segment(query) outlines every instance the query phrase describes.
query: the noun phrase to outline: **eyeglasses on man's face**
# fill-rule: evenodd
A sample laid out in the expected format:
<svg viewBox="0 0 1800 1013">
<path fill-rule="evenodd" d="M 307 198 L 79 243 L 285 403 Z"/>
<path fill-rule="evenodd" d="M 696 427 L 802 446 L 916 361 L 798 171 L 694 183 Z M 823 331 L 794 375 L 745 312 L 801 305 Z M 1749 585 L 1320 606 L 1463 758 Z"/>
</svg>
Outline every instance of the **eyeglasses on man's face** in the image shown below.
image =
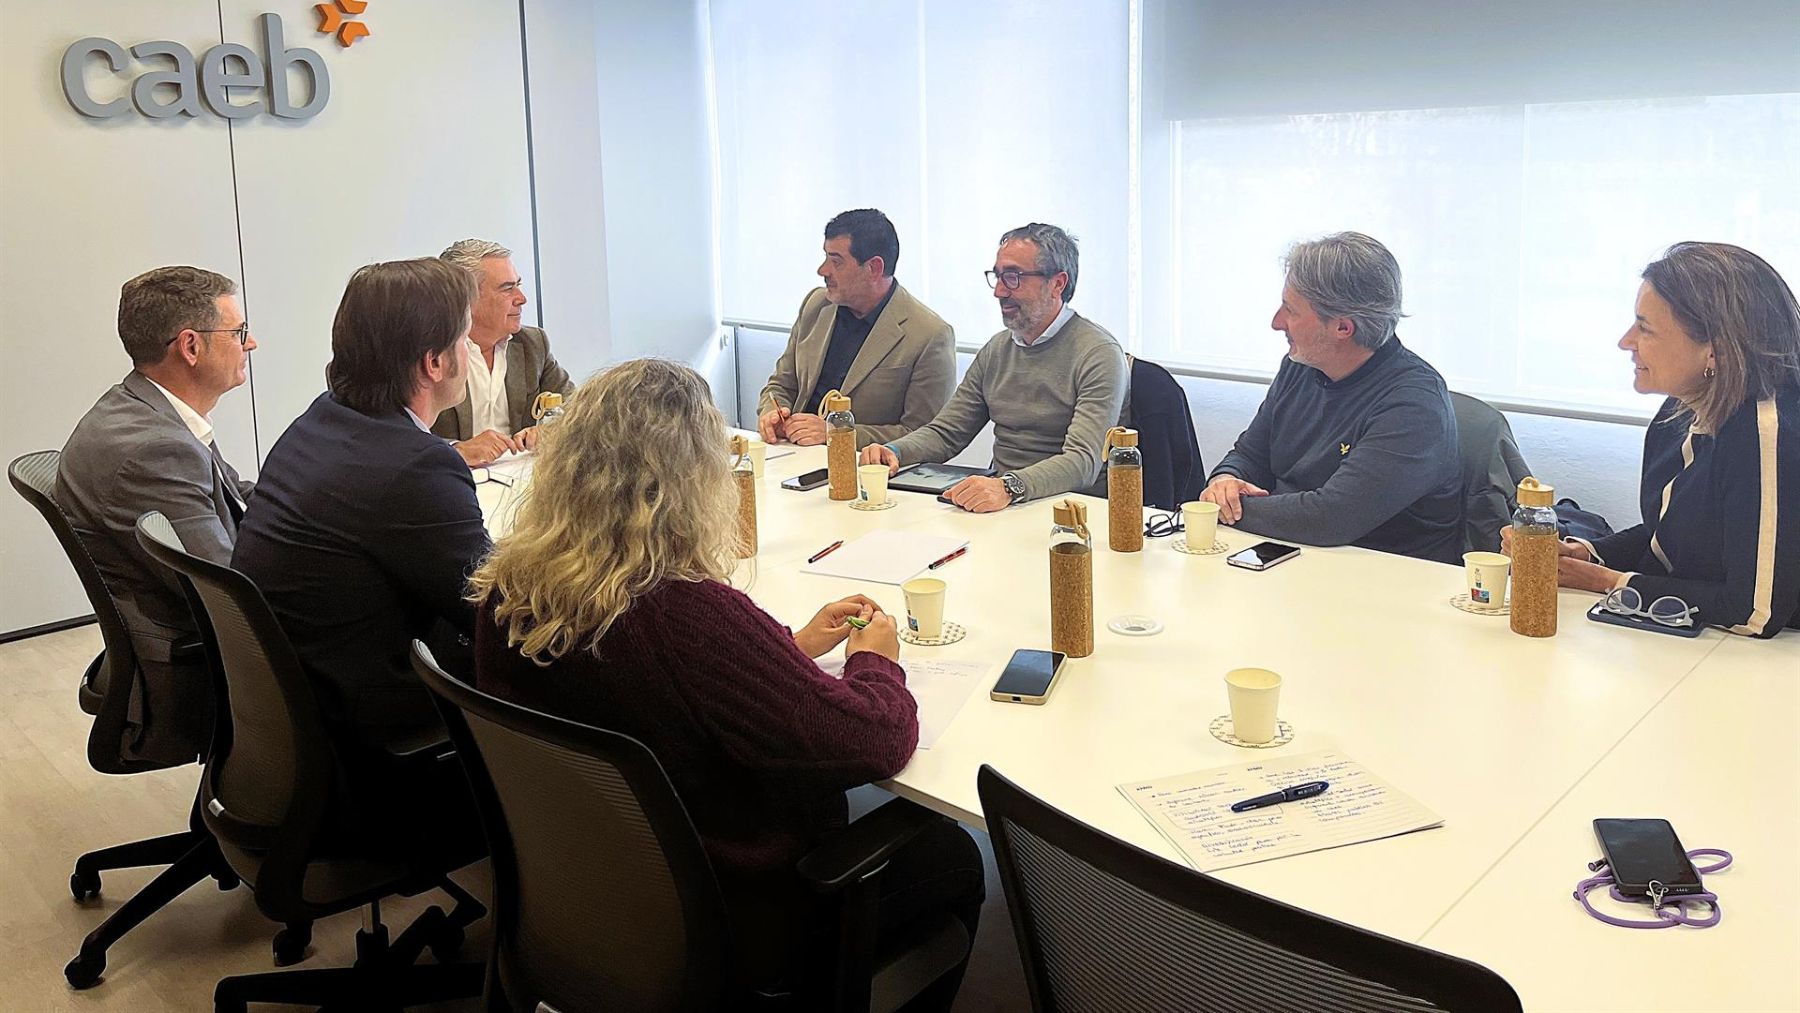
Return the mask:
<svg viewBox="0 0 1800 1013">
<path fill-rule="evenodd" d="M 1050 273 L 1042 271 L 1024 271 L 1010 268 L 996 271 L 992 269 L 986 271 L 985 276 L 990 288 L 1000 285 L 1004 286 L 1008 291 L 1014 291 L 1018 289 L 1026 277 L 1048 277 Z"/>
<path fill-rule="evenodd" d="M 250 332 L 250 325 L 246 322 L 237 327 L 229 329 L 190 329 L 201 334 L 210 334 L 221 333 L 234 335 L 237 343 L 242 347 L 246 345 Z M 172 343 L 180 337 L 180 331 L 176 335 L 165 341 L 165 345 Z"/>
</svg>

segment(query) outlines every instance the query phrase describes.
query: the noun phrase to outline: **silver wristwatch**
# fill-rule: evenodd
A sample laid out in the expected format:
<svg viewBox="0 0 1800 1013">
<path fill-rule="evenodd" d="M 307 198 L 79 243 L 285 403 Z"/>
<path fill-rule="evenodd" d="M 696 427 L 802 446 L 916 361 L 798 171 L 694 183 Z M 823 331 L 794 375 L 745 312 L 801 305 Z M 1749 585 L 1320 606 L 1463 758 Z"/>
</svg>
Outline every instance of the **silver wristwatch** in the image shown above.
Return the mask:
<svg viewBox="0 0 1800 1013">
<path fill-rule="evenodd" d="M 1010 497 L 1010 503 L 1016 504 L 1026 495 L 1026 488 L 1024 482 L 1016 473 L 1008 472 L 1000 476 L 1003 484 Z"/>
</svg>

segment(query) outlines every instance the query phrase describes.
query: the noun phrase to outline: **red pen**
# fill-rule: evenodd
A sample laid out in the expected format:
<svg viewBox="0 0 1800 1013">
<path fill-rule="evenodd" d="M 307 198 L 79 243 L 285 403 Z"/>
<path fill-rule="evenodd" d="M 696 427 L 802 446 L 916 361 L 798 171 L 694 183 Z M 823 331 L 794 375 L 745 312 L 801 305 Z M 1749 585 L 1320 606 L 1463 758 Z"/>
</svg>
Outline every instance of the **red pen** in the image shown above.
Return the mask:
<svg viewBox="0 0 1800 1013">
<path fill-rule="evenodd" d="M 831 544 L 808 558 L 807 562 L 809 565 L 817 562 L 843 545 L 843 541 L 839 540 Z"/>
<path fill-rule="evenodd" d="M 958 558 L 966 553 L 968 547 L 965 546 L 928 565 L 928 570 L 934 570 Z"/>
</svg>

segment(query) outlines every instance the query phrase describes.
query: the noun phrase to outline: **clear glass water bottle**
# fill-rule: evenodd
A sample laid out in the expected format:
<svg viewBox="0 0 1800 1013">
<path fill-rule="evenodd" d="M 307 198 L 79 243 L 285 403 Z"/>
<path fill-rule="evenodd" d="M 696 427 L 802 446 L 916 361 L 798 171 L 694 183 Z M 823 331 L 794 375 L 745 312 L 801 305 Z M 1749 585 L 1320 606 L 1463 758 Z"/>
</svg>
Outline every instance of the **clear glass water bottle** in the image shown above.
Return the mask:
<svg viewBox="0 0 1800 1013">
<path fill-rule="evenodd" d="M 543 392 L 537 395 L 533 405 L 532 416 L 537 425 L 549 425 L 559 420 L 565 414 L 564 399 L 562 394 L 555 392 Z"/>
</svg>

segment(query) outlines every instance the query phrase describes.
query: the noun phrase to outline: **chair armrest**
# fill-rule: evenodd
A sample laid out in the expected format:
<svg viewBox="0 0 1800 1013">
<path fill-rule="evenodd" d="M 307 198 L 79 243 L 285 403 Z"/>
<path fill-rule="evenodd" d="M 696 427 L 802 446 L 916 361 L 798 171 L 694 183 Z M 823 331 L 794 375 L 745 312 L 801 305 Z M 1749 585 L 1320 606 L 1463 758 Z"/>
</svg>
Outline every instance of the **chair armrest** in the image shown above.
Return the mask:
<svg viewBox="0 0 1800 1013">
<path fill-rule="evenodd" d="M 857 820 L 801 858 L 796 867 L 800 876 L 822 892 L 840 891 L 881 868 L 892 854 L 922 831 L 945 818 L 905 799 L 895 798 Z"/>
<path fill-rule="evenodd" d="M 455 748 L 444 729 L 440 727 L 421 729 L 409 735 L 385 744 L 383 751 L 395 759 L 407 763 L 426 763 L 455 757 Z"/>
</svg>

